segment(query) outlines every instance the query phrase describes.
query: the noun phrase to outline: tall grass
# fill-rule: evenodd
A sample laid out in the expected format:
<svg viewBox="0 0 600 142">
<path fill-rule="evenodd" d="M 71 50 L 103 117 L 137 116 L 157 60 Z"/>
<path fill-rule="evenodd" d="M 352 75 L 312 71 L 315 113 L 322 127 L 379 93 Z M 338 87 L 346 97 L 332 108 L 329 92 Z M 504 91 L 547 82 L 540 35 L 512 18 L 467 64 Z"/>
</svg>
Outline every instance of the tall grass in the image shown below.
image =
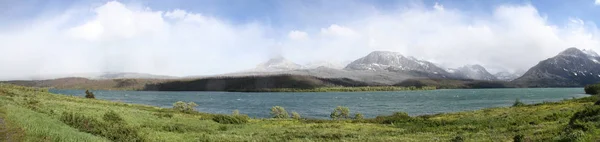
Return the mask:
<svg viewBox="0 0 600 142">
<path fill-rule="evenodd" d="M 412 116 L 401 112 L 374 118 L 330 120 L 304 118 L 300 119 L 282 118 L 278 119 L 268 118 L 263 119 L 235 118 L 242 115 L 222 115 L 208 114 L 194 111 L 190 113 L 181 112 L 174 109 L 123 103 L 51 94 L 39 89 L 0 84 L 0 117 L 13 126 L 13 130 L 22 134 L 19 141 L 206 141 L 449 141 L 453 140 L 472 141 L 511 141 L 515 140 L 536 141 L 576 140 L 591 141 L 600 140 L 599 136 L 596 110 L 586 110 L 600 99 L 596 96 L 559 102 L 525 105 L 521 107 L 513 107 L 491 108 L 473 111 L 417 116 Z M 269 113 L 269 109 L 265 107 L 265 113 Z"/>
</svg>

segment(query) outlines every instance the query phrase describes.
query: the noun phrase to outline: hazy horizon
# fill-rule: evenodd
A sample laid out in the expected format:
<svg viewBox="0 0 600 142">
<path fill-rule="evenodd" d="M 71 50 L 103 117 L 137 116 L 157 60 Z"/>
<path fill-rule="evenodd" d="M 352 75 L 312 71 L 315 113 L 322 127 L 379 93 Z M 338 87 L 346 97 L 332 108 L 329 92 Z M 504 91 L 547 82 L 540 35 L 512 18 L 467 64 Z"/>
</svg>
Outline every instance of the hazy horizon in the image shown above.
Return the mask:
<svg viewBox="0 0 600 142">
<path fill-rule="evenodd" d="M 596 16 L 600 11 L 600 0 L 562 1 L 558 0 L 542 1 L 531 0 L 491 1 L 438 1 L 422 0 L 400 1 L 360 1 L 356 0 L 310 1 L 291 0 L 287 1 L 225 1 L 212 0 L 190 1 L 177 0 L 173 1 L 142 0 L 110 1 L 103 0 L 59 1 L 26 0 L 22 1 L 0 1 L 0 21 L 7 21 L 0 24 L 0 80 L 25 79 L 37 76 L 109 72 L 130 72 L 183 77 L 188 76 L 212 75 L 236 72 L 251 69 L 273 57 L 281 56 L 298 64 L 305 64 L 318 61 L 341 62 L 353 61 L 374 51 L 391 51 L 435 63 L 443 67 L 456 68 L 465 65 L 480 64 L 491 72 L 526 70 L 543 60 L 549 58 L 570 47 L 600 51 L 600 32 L 596 24 L 600 19 Z"/>
</svg>

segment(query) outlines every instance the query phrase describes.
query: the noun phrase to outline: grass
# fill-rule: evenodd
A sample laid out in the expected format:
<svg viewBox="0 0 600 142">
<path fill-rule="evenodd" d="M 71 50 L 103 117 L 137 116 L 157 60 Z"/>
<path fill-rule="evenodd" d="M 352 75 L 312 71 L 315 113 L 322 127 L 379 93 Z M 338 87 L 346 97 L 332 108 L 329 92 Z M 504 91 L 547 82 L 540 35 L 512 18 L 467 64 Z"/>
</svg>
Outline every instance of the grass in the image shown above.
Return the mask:
<svg viewBox="0 0 600 142">
<path fill-rule="evenodd" d="M 289 119 L 238 119 L 231 115 L 217 115 L 198 112 L 182 112 L 171 109 L 85 98 L 52 94 L 42 89 L 0 84 L 0 117 L 10 129 L 5 131 L 0 129 L 0 134 L 4 139 L 8 134 L 13 141 L 178 141 L 321 141 L 449 141 L 453 140 L 476 141 L 512 141 L 516 139 L 527 141 L 599 141 L 600 124 L 597 120 L 600 116 L 598 106 L 593 104 L 600 99 L 596 96 L 557 102 L 550 102 L 513 107 L 490 108 L 481 110 L 410 117 L 404 113 L 396 113 L 392 115 L 358 120 L 347 119 L 337 120 Z"/>
</svg>

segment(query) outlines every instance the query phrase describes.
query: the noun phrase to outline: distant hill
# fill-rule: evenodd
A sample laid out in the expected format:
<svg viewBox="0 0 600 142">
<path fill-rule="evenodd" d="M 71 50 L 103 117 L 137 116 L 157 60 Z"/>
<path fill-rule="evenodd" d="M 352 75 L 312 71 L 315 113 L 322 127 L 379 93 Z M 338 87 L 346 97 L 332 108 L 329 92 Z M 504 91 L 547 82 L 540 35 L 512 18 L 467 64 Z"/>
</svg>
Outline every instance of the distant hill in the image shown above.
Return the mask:
<svg viewBox="0 0 600 142">
<path fill-rule="evenodd" d="M 309 89 L 321 87 L 344 86 L 368 86 L 373 85 L 366 83 L 345 78 L 320 78 L 312 76 L 298 75 L 269 75 L 267 76 L 252 76 L 230 77 L 214 77 L 183 81 L 172 81 L 146 85 L 144 90 L 161 91 L 251 91 L 264 89 L 283 88 L 294 88 Z"/>
<path fill-rule="evenodd" d="M 61 89 L 79 89 L 102 90 L 140 90 L 144 88 L 146 84 L 157 83 L 167 81 L 162 79 L 110 79 L 94 80 L 85 78 L 77 77 L 72 77 L 68 78 L 64 78 L 44 80 L 26 80 L 4 81 L 0 83 L 7 83 L 25 86 L 36 87 L 41 87 Z"/>
<path fill-rule="evenodd" d="M 576 48 L 569 48 L 553 57 L 542 61 L 530 69 L 522 76 L 512 81 L 515 84 L 521 87 L 581 87 L 589 84 L 600 83 L 600 56 L 593 51 L 589 50 L 580 50 Z"/>
</svg>

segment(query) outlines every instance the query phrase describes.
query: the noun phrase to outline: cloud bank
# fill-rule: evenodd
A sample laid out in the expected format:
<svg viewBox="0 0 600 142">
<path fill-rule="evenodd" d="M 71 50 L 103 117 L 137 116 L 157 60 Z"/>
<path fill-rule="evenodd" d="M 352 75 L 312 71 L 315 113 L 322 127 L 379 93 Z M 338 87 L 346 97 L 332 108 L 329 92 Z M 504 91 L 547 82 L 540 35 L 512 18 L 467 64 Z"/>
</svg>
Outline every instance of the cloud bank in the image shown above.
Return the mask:
<svg viewBox="0 0 600 142">
<path fill-rule="evenodd" d="M 251 68 L 271 57 L 280 55 L 299 63 L 306 63 L 320 60 L 337 61 L 341 62 L 356 59 L 376 50 L 396 51 L 405 55 L 427 60 L 448 67 L 456 67 L 468 64 L 480 64 L 493 71 L 527 69 L 541 60 L 548 58 L 569 47 L 575 47 L 600 51 L 600 41 L 598 29 L 594 23 L 575 18 L 560 24 L 552 24 L 531 5 L 501 5 L 488 14 L 474 14 L 436 4 L 432 6 L 413 5 L 389 11 L 378 10 L 368 6 L 355 7 L 373 13 L 348 18 L 319 27 L 307 27 L 288 29 L 276 29 L 260 21 L 245 23 L 231 23 L 226 19 L 178 9 L 164 11 L 154 10 L 149 7 L 128 5 L 112 1 L 89 10 L 73 9 L 59 15 L 35 18 L 28 25 L 7 31 L 0 31 L 0 73 L 0 79 L 16 79 L 55 74 L 66 74 L 92 72 L 136 72 L 179 76 L 206 75 L 234 72 Z"/>
</svg>

